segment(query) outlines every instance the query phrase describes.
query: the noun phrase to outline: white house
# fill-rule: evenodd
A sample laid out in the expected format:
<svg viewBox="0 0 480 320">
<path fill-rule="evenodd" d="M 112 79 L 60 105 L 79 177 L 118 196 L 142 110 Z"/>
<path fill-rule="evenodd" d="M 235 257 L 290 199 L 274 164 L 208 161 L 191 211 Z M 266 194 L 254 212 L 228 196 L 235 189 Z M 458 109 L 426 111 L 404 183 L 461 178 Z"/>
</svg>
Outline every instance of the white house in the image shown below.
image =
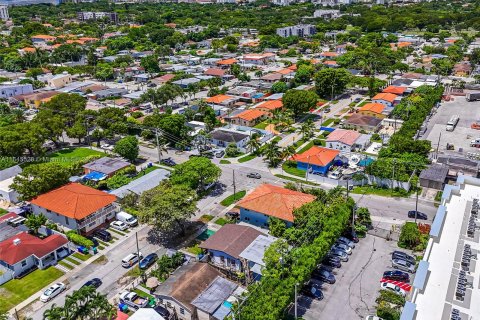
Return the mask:
<svg viewBox="0 0 480 320">
<path fill-rule="evenodd" d="M 211 143 L 219 147 L 226 147 L 233 142 L 241 152 L 246 152 L 246 146 L 250 138 L 248 134 L 236 131 L 223 129 L 216 129 L 211 135 Z"/>
<path fill-rule="evenodd" d="M 14 203 L 18 201 L 19 194 L 14 190 L 10 187 L 13 183 L 14 177 L 21 173 L 22 171 L 21 167 L 17 165 L 0 171 L 0 200 L 4 200 L 10 203 Z"/>
</svg>

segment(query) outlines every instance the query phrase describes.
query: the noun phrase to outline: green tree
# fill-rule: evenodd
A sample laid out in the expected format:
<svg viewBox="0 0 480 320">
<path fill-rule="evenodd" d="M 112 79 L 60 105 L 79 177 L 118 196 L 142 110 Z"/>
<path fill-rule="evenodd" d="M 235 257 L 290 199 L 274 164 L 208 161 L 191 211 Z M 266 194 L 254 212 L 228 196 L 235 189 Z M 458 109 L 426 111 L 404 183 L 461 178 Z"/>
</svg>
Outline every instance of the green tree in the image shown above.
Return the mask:
<svg viewBox="0 0 480 320">
<path fill-rule="evenodd" d="M 277 81 L 279 82 L 276 82 L 272 85 L 271 90 L 272 93 L 283 93 L 287 91 L 288 90 L 288 86 L 285 82 L 281 81 Z"/>
<path fill-rule="evenodd" d="M 155 188 L 145 192 L 140 196 L 139 212 L 138 216 L 141 221 L 151 224 L 160 231 L 170 231 L 176 226 L 180 229 L 181 235 L 185 235 L 185 222 L 196 213 L 196 193 L 188 185 L 182 184 L 175 184 L 163 183 Z"/>
<path fill-rule="evenodd" d="M 231 143 L 225 148 L 225 152 L 226 156 L 231 157 L 237 157 L 240 153 L 240 152 L 236 144 L 235 143 Z"/>
<path fill-rule="evenodd" d="M 315 108 L 318 100 L 318 96 L 314 92 L 310 91 L 306 91 L 296 90 L 292 89 L 287 91 L 283 96 L 282 99 L 284 107 L 292 111 L 295 117 L 297 117 L 301 114 L 310 110 L 311 109 Z"/>
<path fill-rule="evenodd" d="M 150 55 L 141 59 L 141 65 L 145 70 L 147 72 L 152 74 L 157 73 L 161 70 L 160 69 L 158 61 L 158 56 L 156 55 Z"/>
<path fill-rule="evenodd" d="M 421 234 L 416 223 L 412 222 L 407 222 L 402 226 L 401 233 L 399 239 L 399 245 L 402 246 L 402 245 L 407 247 L 408 248 L 414 248 L 420 241 L 420 236 Z"/>
<path fill-rule="evenodd" d="M 299 128 L 298 127 L 298 132 L 302 134 L 302 138 L 303 140 L 310 139 L 312 136 L 314 132 L 315 128 L 312 120 L 310 119 L 306 120 L 308 121 L 303 122 Z"/>
<path fill-rule="evenodd" d="M 68 128 L 67 128 L 66 132 L 68 137 L 78 139 L 79 143 L 81 143 L 81 139 L 86 137 L 87 136 L 87 132 L 85 124 L 80 120 L 75 121 L 75 122 L 72 127 Z"/>
<path fill-rule="evenodd" d="M 247 142 L 246 146 L 249 148 L 250 152 L 258 153 L 259 150 L 261 145 L 260 144 L 258 135 L 252 135 L 252 136 L 248 142 Z"/>
<path fill-rule="evenodd" d="M 25 224 L 29 229 L 33 231 L 34 234 L 38 234 L 38 229 L 47 222 L 47 218 L 42 214 L 37 215 L 33 214 L 29 214 L 25 222 Z"/>
<path fill-rule="evenodd" d="M 133 162 L 137 159 L 139 152 L 138 139 L 134 136 L 128 136 L 124 138 L 123 138 L 116 143 L 114 148 L 114 152 L 118 154 L 131 162 Z"/>
<path fill-rule="evenodd" d="M 271 167 L 275 167 L 280 163 L 281 159 L 282 153 L 279 146 L 277 141 L 271 141 L 265 145 L 265 147 L 263 151 L 263 154 Z"/>
<path fill-rule="evenodd" d="M 271 235 L 278 238 L 283 237 L 283 235 L 286 229 L 286 225 L 284 221 L 274 217 L 270 217 L 269 220 L 268 224 L 269 228 L 269 231 Z"/>
<path fill-rule="evenodd" d="M 349 72 L 345 69 L 341 68 L 337 69 L 331 68 L 326 68 L 321 70 L 315 74 L 315 85 L 317 94 L 321 97 L 333 100 L 333 97 L 338 94 L 343 93 L 346 87 L 349 82 L 351 76 Z"/>
<path fill-rule="evenodd" d="M 114 75 L 114 71 L 112 66 L 110 64 L 106 63 L 98 63 L 96 67 L 95 77 L 98 79 L 105 81 L 112 79 L 113 79 Z"/>
<path fill-rule="evenodd" d="M 68 167 L 54 162 L 47 163 L 30 165 L 23 170 L 23 172 L 14 178 L 14 182 L 11 187 L 19 193 L 22 200 L 29 200 L 40 194 L 42 194 L 68 183 L 71 173 Z"/>
<path fill-rule="evenodd" d="M 208 159 L 203 157 L 202 157 L 195 157 L 183 163 L 176 166 L 174 171 L 171 175 L 170 179 L 173 184 L 185 184 L 194 190 L 198 189 L 203 190 L 206 184 L 209 184 L 217 181 L 221 174 L 221 169 L 214 164 Z"/>
</svg>

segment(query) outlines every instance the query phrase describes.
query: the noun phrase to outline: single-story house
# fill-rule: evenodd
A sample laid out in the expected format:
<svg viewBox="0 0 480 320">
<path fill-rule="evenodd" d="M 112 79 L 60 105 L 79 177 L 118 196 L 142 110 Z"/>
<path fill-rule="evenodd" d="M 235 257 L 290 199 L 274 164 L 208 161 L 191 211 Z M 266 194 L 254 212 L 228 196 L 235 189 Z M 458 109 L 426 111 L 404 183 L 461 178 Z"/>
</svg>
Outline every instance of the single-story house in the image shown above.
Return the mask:
<svg viewBox="0 0 480 320">
<path fill-rule="evenodd" d="M 248 284 L 252 281 L 260 281 L 262 274 L 262 270 L 265 266 L 264 257 L 265 251 L 269 248 L 271 244 L 277 240 L 277 238 L 272 236 L 262 234 L 258 236 L 255 240 L 251 242 L 249 246 L 238 255 L 242 258 L 244 263 L 244 272 L 246 275 Z"/>
<path fill-rule="evenodd" d="M 214 234 L 209 237 L 209 238 L 199 245 L 200 248 L 207 250 L 207 254 L 209 258 L 209 262 L 214 265 L 223 269 L 231 270 L 237 272 L 242 272 L 244 268 L 239 255 L 244 250 L 260 235 L 264 233 L 254 228 L 247 226 L 235 224 L 227 224 L 222 227 Z"/>
<path fill-rule="evenodd" d="M 239 99 L 238 97 L 228 95 L 220 94 L 207 98 L 205 101 L 206 103 L 211 104 L 226 106 L 230 107 L 234 105 Z"/>
<path fill-rule="evenodd" d="M 18 202 L 19 193 L 15 190 L 11 189 L 11 186 L 15 177 L 22 172 L 21 166 L 16 165 L 9 168 L 0 171 L 0 200 L 4 200 L 10 203 L 14 203 Z"/>
<path fill-rule="evenodd" d="M 420 186 L 427 188 L 430 188 L 439 190 L 443 190 L 445 185 L 447 176 L 449 171 L 448 165 L 443 164 L 432 164 L 427 168 L 421 171 L 419 178 L 420 180 Z"/>
<path fill-rule="evenodd" d="M 28 232 L 22 232 L 5 240 L 0 243 L 0 265 L 13 272 L 13 277 L 18 277 L 34 268 L 44 269 L 57 263 L 57 261 L 69 254 L 68 244 L 69 242 L 67 238 L 58 234 L 54 234 L 42 239 L 29 234 Z"/>
<path fill-rule="evenodd" d="M 394 103 L 398 96 L 396 94 L 388 93 L 379 93 L 373 97 L 372 100 L 373 103 L 379 103 L 384 105 L 388 107 L 391 107 L 395 104 Z"/>
<path fill-rule="evenodd" d="M 268 114 L 269 117 L 272 117 L 274 112 L 277 110 L 282 110 L 283 108 L 283 104 L 281 99 L 277 99 L 279 100 L 270 100 L 262 102 L 255 106 L 255 108 Z"/>
<path fill-rule="evenodd" d="M 399 96 L 405 95 L 408 91 L 408 87 L 406 86 L 397 86 L 391 85 L 382 90 L 383 93 L 390 93 Z"/>
<path fill-rule="evenodd" d="M 197 309 L 192 303 L 198 296 L 208 288 L 217 277 L 221 277 L 222 273 L 214 267 L 207 263 L 195 262 L 197 263 L 189 263 L 180 267 L 165 281 L 155 290 L 154 295 L 159 303 L 169 310 L 171 314 L 176 314 L 179 320 L 189 320 L 198 319 L 196 315 Z"/>
<path fill-rule="evenodd" d="M 175 74 L 168 73 L 168 74 L 163 75 L 159 77 L 157 77 L 151 80 L 151 82 L 157 85 L 161 85 L 167 83 L 167 82 L 172 80 L 175 76 Z"/>
<path fill-rule="evenodd" d="M 327 174 L 329 169 L 334 163 L 335 159 L 340 153 L 340 151 L 316 146 L 312 146 L 311 148 L 301 154 L 297 154 L 291 157 L 291 160 L 297 162 L 297 169 L 304 170 L 310 173 L 325 175 Z"/>
<path fill-rule="evenodd" d="M 95 189 L 78 183 L 70 183 L 41 195 L 30 201 L 33 213 L 37 215 L 41 214 L 45 215 L 48 219 L 69 229 L 76 230 L 83 234 L 91 233 L 95 229 L 114 219 L 118 209 L 115 204 L 116 196 Z"/>
<path fill-rule="evenodd" d="M 216 77 L 220 77 L 219 78 L 223 77 L 226 73 L 224 69 L 216 68 L 210 68 L 204 71 L 204 75 Z"/>
<path fill-rule="evenodd" d="M 351 128 L 357 130 L 363 130 L 367 132 L 375 132 L 379 129 L 382 122 L 382 119 L 377 118 L 375 117 L 367 116 L 359 114 L 353 114 L 345 121 L 344 126 L 347 128 Z"/>
<path fill-rule="evenodd" d="M 152 189 L 158 186 L 160 182 L 168 178 L 170 174 L 169 170 L 161 169 L 157 169 L 132 181 L 126 185 L 112 191 L 110 194 L 115 195 L 117 198 L 122 199 L 127 195 L 132 193 L 139 196 L 144 192 L 148 190 Z M 139 174 L 142 175 L 141 171 Z"/>
<path fill-rule="evenodd" d="M 262 184 L 256 188 L 249 194 L 236 204 L 240 209 L 240 221 L 264 228 L 268 228 L 268 224 L 270 217 L 274 217 L 284 221 L 288 227 L 292 226 L 294 219 L 293 213 L 294 209 L 298 208 L 307 203 L 314 201 L 315 197 L 312 195 L 299 192 L 268 184 Z"/>
<path fill-rule="evenodd" d="M 327 136 L 326 141 L 326 147 L 332 149 L 338 150 L 342 152 L 351 152 L 354 148 L 356 141 L 360 138 L 361 134 L 357 131 L 341 129 L 336 129 Z"/>
<path fill-rule="evenodd" d="M 242 112 L 231 117 L 230 118 L 230 122 L 233 124 L 250 127 L 254 126 L 268 117 L 267 113 L 257 109 L 249 109 Z"/>
<path fill-rule="evenodd" d="M 387 113 L 386 115 L 385 110 L 386 109 L 385 105 L 380 103 L 367 103 L 358 110 L 358 114 L 375 117 L 381 119 L 383 119 L 387 117 Z"/>
<path fill-rule="evenodd" d="M 47 102 L 51 100 L 54 96 L 58 95 L 61 92 L 55 91 L 46 91 L 42 92 L 35 92 L 33 93 L 20 95 L 11 97 L 9 101 L 14 104 L 16 104 L 23 101 L 25 105 L 25 107 L 30 108 L 39 108 L 42 104 Z"/>
<path fill-rule="evenodd" d="M 283 74 L 277 72 L 273 72 L 265 75 L 260 78 L 263 81 L 269 82 L 273 83 L 279 81 L 283 78 Z"/>
<path fill-rule="evenodd" d="M 112 176 L 117 172 L 131 165 L 130 163 L 126 161 L 119 158 L 102 157 L 102 158 L 93 161 L 82 166 L 84 170 L 84 174 L 88 174 L 93 172 L 97 172 L 103 174 L 108 177 Z"/>
<path fill-rule="evenodd" d="M 211 133 L 211 143 L 219 147 L 226 147 L 230 144 L 233 143 L 239 148 L 241 152 L 246 152 L 246 146 L 251 137 L 247 134 L 236 131 L 224 129 L 217 129 Z"/>
</svg>

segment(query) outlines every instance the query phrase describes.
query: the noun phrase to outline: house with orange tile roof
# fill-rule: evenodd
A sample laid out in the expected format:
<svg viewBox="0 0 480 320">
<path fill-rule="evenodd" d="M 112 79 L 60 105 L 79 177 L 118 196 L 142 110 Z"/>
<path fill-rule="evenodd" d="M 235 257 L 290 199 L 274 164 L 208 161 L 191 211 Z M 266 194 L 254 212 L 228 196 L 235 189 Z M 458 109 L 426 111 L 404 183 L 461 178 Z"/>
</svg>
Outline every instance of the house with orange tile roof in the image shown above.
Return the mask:
<svg viewBox="0 0 480 320">
<path fill-rule="evenodd" d="M 335 58 L 339 56 L 339 54 L 335 52 L 322 52 L 320 55 L 321 58 L 325 58 L 330 59 Z"/>
<path fill-rule="evenodd" d="M 370 116 L 382 119 L 386 118 L 387 115 L 384 113 L 385 107 L 385 105 L 380 103 L 367 103 L 358 110 L 358 113 L 362 115 Z"/>
<path fill-rule="evenodd" d="M 227 106 L 231 106 L 240 99 L 237 97 L 223 94 L 219 94 L 208 98 L 205 101 L 206 103 L 220 105 Z"/>
<path fill-rule="evenodd" d="M 256 109 L 249 109 L 235 115 L 231 117 L 230 118 L 230 122 L 233 124 L 250 127 L 254 126 L 269 116 L 266 112 Z"/>
<path fill-rule="evenodd" d="M 34 35 L 36 36 L 32 36 L 31 39 L 34 44 L 39 44 L 49 42 L 53 42 L 57 39 L 56 38 L 55 36 L 45 35 Z"/>
<path fill-rule="evenodd" d="M 218 61 L 216 63 L 219 67 L 224 68 L 230 68 L 233 64 L 237 64 L 238 62 L 238 60 L 233 58 L 229 58 L 231 59 L 226 59 Z"/>
<path fill-rule="evenodd" d="M 372 102 L 375 103 L 379 103 L 383 104 L 388 107 L 392 107 L 394 104 L 394 103 L 398 97 L 396 94 L 390 93 L 379 93 L 372 98 Z"/>
<path fill-rule="evenodd" d="M 389 93 L 397 95 L 403 95 L 407 92 L 408 88 L 409 87 L 395 86 L 391 85 L 382 90 L 383 93 Z"/>
<path fill-rule="evenodd" d="M 258 54 L 253 54 L 255 53 L 249 54 L 245 54 L 242 58 L 243 62 L 247 64 L 260 65 L 265 65 L 269 63 L 274 61 L 276 56 L 274 53 L 272 53 L 266 52 L 268 53 Z"/>
<path fill-rule="evenodd" d="M 335 68 L 339 67 L 338 63 L 336 61 L 332 60 L 326 60 L 325 62 L 324 60 L 322 64 L 327 67 L 331 68 Z"/>
<path fill-rule="evenodd" d="M 273 116 L 274 111 L 283 109 L 283 103 L 281 99 L 277 99 L 279 100 L 269 100 L 262 102 L 259 104 L 255 106 L 255 108 L 268 114 L 269 117 Z"/>
<path fill-rule="evenodd" d="M 115 204 L 116 196 L 78 183 L 70 183 L 61 187 L 48 192 L 30 200 L 32 211 L 35 215 L 43 214 L 50 220 L 72 230 L 77 230 L 83 234 L 89 234 L 95 229 L 113 220 L 118 210 Z"/>
<path fill-rule="evenodd" d="M 36 48 L 32 47 L 24 47 L 26 48 L 18 49 L 19 54 L 23 56 L 24 54 L 29 53 L 34 53 L 36 52 Z"/>
<path fill-rule="evenodd" d="M 336 158 L 340 153 L 340 151 L 332 149 L 315 146 L 313 146 L 305 152 L 298 154 L 296 154 L 289 159 L 296 162 L 297 162 L 297 169 L 308 171 L 310 173 L 325 175 L 328 173 L 329 168 L 333 165 Z"/>
<path fill-rule="evenodd" d="M 315 196 L 277 186 L 266 184 L 261 184 L 236 204 L 240 209 L 240 221 L 264 228 L 268 228 L 269 220 L 271 217 L 280 219 L 286 223 L 288 227 L 292 226 L 294 219 L 294 210 L 299 208 L 305 204 L 315 201 Z"/>
<path fill-rule="evenodd" d="M 204 71 L 204 75 L 209 76 L 218 77 L 220 78 L 224 76 L 225 75 L 225 71 L 224 69 L 216 68 L 210 68 Z"/>
</svg>

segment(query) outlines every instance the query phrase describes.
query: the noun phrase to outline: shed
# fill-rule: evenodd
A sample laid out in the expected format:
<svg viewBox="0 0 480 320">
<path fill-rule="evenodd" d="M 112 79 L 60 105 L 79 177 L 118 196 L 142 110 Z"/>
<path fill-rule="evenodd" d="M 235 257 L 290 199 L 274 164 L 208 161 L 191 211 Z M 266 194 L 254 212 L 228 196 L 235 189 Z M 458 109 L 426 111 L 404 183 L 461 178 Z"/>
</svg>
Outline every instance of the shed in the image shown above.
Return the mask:
<svg viewBox="0 0 480 320">
<path fill-rule="evenodd" d="M 420 186 L 439 190 L 443 190 L 445 182 L 449 169 L 448 165 L 438 164 L 433 164 L 427 168 L 421 171 L 420 176 Z"/>
</svg>

